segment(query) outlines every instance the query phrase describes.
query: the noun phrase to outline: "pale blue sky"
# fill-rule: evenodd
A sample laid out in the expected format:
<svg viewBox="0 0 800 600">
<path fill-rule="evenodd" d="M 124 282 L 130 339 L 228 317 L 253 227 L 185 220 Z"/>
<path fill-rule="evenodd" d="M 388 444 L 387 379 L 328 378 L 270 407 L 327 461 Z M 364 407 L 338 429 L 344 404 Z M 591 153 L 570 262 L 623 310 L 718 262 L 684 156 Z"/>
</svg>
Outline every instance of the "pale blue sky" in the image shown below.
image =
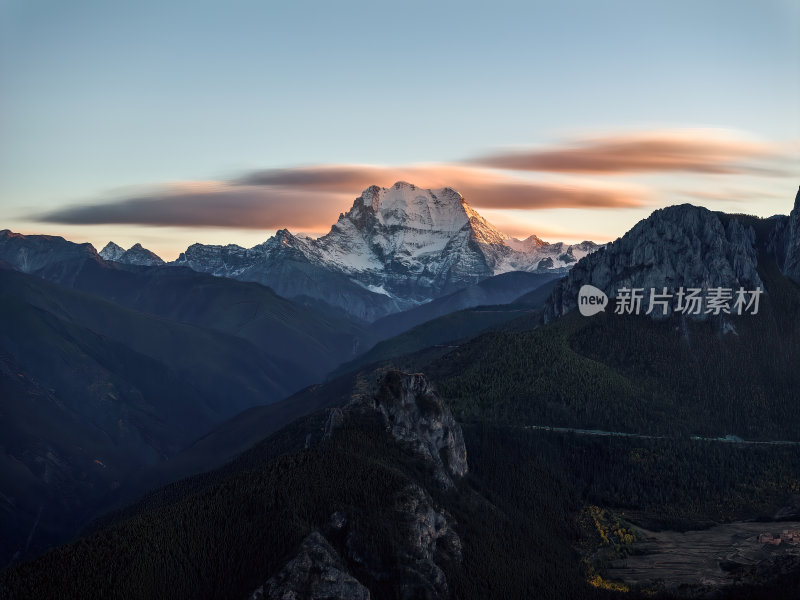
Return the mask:
<svg viewBox="0 0 800 600">
<path fill-rule="evenodd" d="M 660 203 L 682 201 L 675 188 L 759 190 L 775 197 L 745 211 L 759 213 L 788 212 L 798 183 L 796 163 L 800 126 L 800 4 L 793 0 L 716 1 L 416 2 L 151 2 L 0 0 L 0 227 L 55 233 L 102 243 L 113 233 L 123 245 L 140 237 L 167 255 L 191 239 L 247 243 L 271 232 L 108 225 L 59 225 L 32 222 L 26 215 L 63 206 L 125 197 L 130 186 L 155 185 L 177 181 L 226 180 L 256 169 L 347 163 L 389 165 L 457 161 L 515 146 L 545 147 L 586 135 L 697 127 L 734 130 L 756 141 L 779 146 L 790 164 L 788 176 L 765 178 L 743 175 L 675 175 L 664 184 L 664 176 L 595 176 L 590 179 L 652 186 Z M 616 237 L 651 208 L 601 217 L 591 210 L 556 218 L 560 209 L 528 210 L 522 220 L 550 231 L 592 227 L 597 237 Z"/>
</svg>

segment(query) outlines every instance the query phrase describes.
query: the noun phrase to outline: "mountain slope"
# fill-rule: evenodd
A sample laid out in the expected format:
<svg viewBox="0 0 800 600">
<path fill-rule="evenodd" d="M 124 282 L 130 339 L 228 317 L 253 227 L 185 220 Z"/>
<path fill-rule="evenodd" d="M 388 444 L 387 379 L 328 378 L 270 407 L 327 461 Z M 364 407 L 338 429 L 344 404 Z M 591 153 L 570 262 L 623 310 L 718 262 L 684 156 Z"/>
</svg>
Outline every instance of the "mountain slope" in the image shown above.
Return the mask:
<svg viewBox="0 0 800 600">
<path fill-rule="evenodd" d="M 189 247 L 173 264 L 188 267 L 196 271 L 248 282 L 256 282 L 268 286 L 281 296 L 306 304 L 321 301 L 332 307 L 336 307 L 361 320 L 370 321 L 382 315 L 401 310 L 402 304 L 386 295 L 365 288 L 341 273 L 333 271 L 313 260 L 295 246 L 298 239 L 283 229 L 263 244 L 247 249 L 235 245 L 215 246 L 196 244 Z"/>
<path fill-rule="evenodd" d="M 718 599 L 795 598 L 798 561 L 773 564 L 768 558 L 721 589 L 705 586 L 638 590 L 603 578 L 581 554 L 599 547 L 610 552 L 611 560 L 624 559 L 632 544 L 621 539 L 643 533 L 616 510 L 599 508 L 595 502 L 610 502 L 638 520 L 645 510 L 665 523 L 702 524 L 710 519 L 750 519 L 777 505 L 800 467 L 800 454 L 778 445 L 751 449 L 726 443 L 588 436 L 487 424 L 463 427 L 453 421 L 447 406 L 420 376 L 389 372 L 381 378 L 380 385 L 352 399 L 347 405 L 315 413 L 275 433 L 225 467 L 160 489 L 113 517 L 86 538 L 0 573 L 0 593 L 13 598 L 147 598 L 157 596 L 204 598 L 275 597 L 481 598 L 533 597 L 553 600 L 671 598 L 713 592 Z"/>
<path fill-rule="evenodd" d="M 147 267 L 104 261 L 90 246 L 73 244 L 62 239 L 45 236 L 24 236 L 8 232 L 0 238 L 0 257 L 17 269 L 27 271 L 137 311 L 216 330 L 248 340 L 276 364 L 281 364 L 280 385 L 289 393 L 320 380 L 336 366 L 375 343 L 370 334 L 350 319 L 295 303 L 279 296 L 264 286 L 201 274 L 186 268 L 168 267 Z"/>
<path fill-rule="evenodd" d="M 35 275 L 59 283 L 70 286 L 84 267 L 91 265 L 103 264 L 103 260 L 90 243 L 76 244 L 68 241 L 61 237 L 40 235 L 28 236 L 2 229 L 0 233 L 0 259 L 18 271 Z"/>
<path fill-rule="evenodd" d="M 544 507 L 539 500 L 556 488 L 549 473 L 539 471 L 517 490 L 528 497 L 526 514 L 519 510 L 518 498 L 496 495 L 489 501 L 471 486 L 481 484 L 469 477 L 462 431 L 422 377 L 389 372 L 379 386 L 342 408 L 321 412 L 294 423 L 258 445 L 225 468 L 160 490 L 118 516 L 115 522 L 84 540 L 0 574 L 0 591 L 21 598 L 57 594 L 65 598 L 143 598 L 158 595 L 199 598 L 244 598 L 260 588 L 267 597 L 310 597 L 308 590 L 326 583 L 326 597 L 359 597 L 368 588 L 370 597 L 433 598 L 539 597 L 546 598 L 597 598 L 601 596 L 582 581 L 576 555 L 562 543 L 551 547 L 533 562 L 530 553 L 543 550 L 551 540 L 570 533 L 562 512 Z M 476 463 L 482 471 L 486 464 L 479 458 Z M 486 547 L 495 548 L 488 557 Z"/>
<path fill-rule="evenodd" d="M 643 549 L 630 540 L 647 534 L 638 527 L 683 529 L 792 514 L 800 473 L 798 393 L 800 382 L 800 290 L 770 248 L 775 221 L 678 209 L 686 211 L 664 224 L 637 224 L 635 235 L 596 264 L 635 266 L 608 277 L 610 286 L 627 276 L 634 283 L 653 281 L 671 264 L 679 286 L 700 281 L 728 283 L 727 277 L 755 276 L 766 291 L 758 314 L 712 316 L 700 321 L 674 314 L 658 319 L 608 312 L 589 318 L 570 310 L 542 326 L 523 318 L 532 328 L 511 327 L 482 335 L 453 349 L 407 357 L 439 389 L 435 399 L 415 383 L 421 378 L 387 373 L 387 365 L 310 389 L 306 408 L 327 405 L 327 409 L 296 421 L 219 470 L 168 486 L 110 520 L 89 538 L 2 573 L 1 589 L 18 597 L 146 597 L 165 590 L 177 597 L 245 597 L 257 590 L 281 595 L 319 587 L 325 572 L 328 584 L 378 597 L 446 597 L 629 598 L 710 594 L 723 598 L 794 598 L 800 578 L 799 561 L 765 552 L 757 570 L 727 555 L 721 568 L 730 582 L 719 588 L 664 583 L 662 589 L 638 589 L 629 581 L 608 581 L 605 567 Z M 252 410 L 209 436 L 209 449 L 228 447 L 244 435 Z M 456 426 L 463 436 L 468 468 L 463 476 L 447 470 L 457 445 Z M 687 255 L 705 263 L 677 268 Z M 695 256 L 707 241 L 711 251 Z"/>
<path fill-rule="evenodd" d="M 489 334 L 457 349 L 427 369 L 462 418 L 488 418 L 532 424 L 592 428 L 639 433 L 693 433 L 710 436 L 732 434 L 748 439 L 795 439 L 800 415 L 796 410 L 800 378 L 796 365 L 800 363 L 800 286 L 782 273 L 770 247 L 773 220 L 715 213 L 694 207 L 676 207 L 657 212 L 605 249 L 585 259 L 557 284 L 547 306 L 552 324 L 532 332 Z M 610 310 L 588 318 L 575 312 L 578 288 L 586 282 L 611 292 L 621 285 L 659 288 L 664 286 L 760 285 L 764 291 L 757 314 L 706 316 L 705 321 L 676 313 L 656 321 L 643 314 L 619 315 Z"/>
<path fill-rule="evenodd" d="M 636 526 L 689 528 L 790 514 L 800 479 L 798 391 L 800 382 L 800 289 L 774 242 L 780 221 L 721 214 L 685 206 L 657 212 L 604 252 L 582 260 L 575 277 L 555 283 L 549 322 L 488 333 L 447 351 L 419 353 L 410 359 L 439 389 L 435 399 L 417 377 L 386 373 L 386 366 L 310 389 L 305 408 L 330 407 L 289 425 L 220 470 L 168 486 L 110 520 L 88 538 L 1 574 L 0 590 L 16 597 L 147 597 L 157 593 L 181 597 L 245 597 L 255 591 L 285 595 L 330 586 L 376 597 L 443 597 L 632 598 L 702 593 L 724 598 L 795 598 L 800 575 L 798 560 L 737 564 L 727 555 L 722 567 L 731 583 L 721 589 L 687 586 L 616 593 L 632 583 L 607 580 L 603 565 L 642 550 L 625 539 L 643 535 Z M 571 287 L 589 282 L 604 286 L 761 285 L 765 291 L 758 314 L 712 316 L 698 321 L 674 313 L 660 319 L 606 312 L 587 319 L 576 312 Z M 201 453 L 236 446 L 261 410 L 236 417 L 198 443 Z M 459 436 L 463 436 L 469 469 L 449 470 Z M 795 239 L 786 233 L 778 245 L 791 248 Z"/>
<path fill-rule="evenodd" d="M 355 356 L 371 343 L 372 335 L 350 319 L 324 314 L 281 297 L 262 285 L 214 277 L 177 267 L 140 268 L 122 266 L 116 269 L 86 270 L 75 284 L 79 289 L 139 311 L 224 332 L 248 340 L 266 355 L 283 365 L 283 380 L 290 392 L 324 379 L 326 374 L 344 360 Z"/>
<path fill-rule="evenodd" d="M 0 324 L 0 405 L 3 446 L 2 457 L 3 531 L 2 562 L 19 550 L 34 552 L 69 534 L 136 471 L 174 453 L 222 421 L 248 407 L 277 400 L 289 392 L 282 384 L 284 364 L 270 359 L 248 341 L 219 332 L 149 316 L 9 269 L 0 271 L 0 306 L 5 317 Z"/>
<path fill-rule="evenodd" d="M 532 291 L 558 277 L 555 273 L 531 273 L 514 271 L 487 278 L 477 284 L 466 287 L 450 294 L 409 310 L 387 316 L 373 323 L 370 328 L 382 339 L 397 335 L 425 322 L 464 309 L 484 305 L 500 305 L 509 303 L 524 294 Z"/>
<path fill-rule="evenodd" d="M 433 319 L 388 339 L 382 341 L 360 356 L 338 367 L 330 376 L 335 377 L 339 375 L 379 364 L 392 364 L 405 369 L 404 357 L 410 356 L 416 361 L 420 353 L 445 353 L 450 349 L 486 331 L 501 329 L 507 324 L 519 320 L 522 315 L 541 317 L 531 307 L 517 304 L 479 306 L 450 313 Z"/>
</svg>

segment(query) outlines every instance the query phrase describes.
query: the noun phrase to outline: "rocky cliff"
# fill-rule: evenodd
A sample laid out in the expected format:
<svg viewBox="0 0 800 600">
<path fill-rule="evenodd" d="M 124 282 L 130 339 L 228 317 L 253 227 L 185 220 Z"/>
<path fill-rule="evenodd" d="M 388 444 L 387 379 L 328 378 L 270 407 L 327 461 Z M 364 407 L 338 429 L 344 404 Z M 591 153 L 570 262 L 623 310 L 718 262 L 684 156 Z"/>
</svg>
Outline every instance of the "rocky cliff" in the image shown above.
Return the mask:
<svg viewBox="0 0 800 600">
<path fill-rule="evenodd" d="M 291 559 L 251 595 L 251 600 L 263 598 L 342 598 L 365 599 L 370 597 L 368 589 L 355 575 L 360 573 L 373 581 L 392 581 L 398 597 L 404 600 L 448 598 L 449 594 L 447 579 L 438 561 L 461 561 L 462 543 L 454 528 L 454 518 L 443 509 L 437 506 L 430 493 L 418 483 L 409 483 L 394 494 L 385 507 L 382 520 L 392 524 L 395 538 L 390 556 L 378 556 L 370 549 L 375 542 L 361 522 L 363 517 L 355 510 L 333 512 L 323 530 L 310 533 L 302 542 Z M 391 371 L 386 373 L 374 394 L 354 397 L 346 407 L 330 409 L 319 432 L 306 438 L 306 448 L 321 442 L 337 443 L 337 431 L 365 417 L 376 419 L 391 440 L 428 465 L 436 482 L 445 490 L 468 471 L 462 430 L 448 409 L 436 395 L 424 376 Z"/>
<path fill-rule="evenodd" d="M 329 438 L 353 414 L 376 416 L 390 436 L 411 452 L 420 457 L 433 467 L 436 480 L 445 488 L 452 487 L 455 480 L 468 473 L 467 455 L 462 431 L 449 409 L 437 395 L 423 374 L 409 374 L 398 371 L 388 371 L 383 377 L 375 394 L 355 396 L 348 405 L 342 408 L 329 409 L 327 421 L 321 437 Z"/>
<path fill-rule="evenodd" d="M 295 556 L 287 562 L 281 570 L 253 592 L 249 600 L 275 599 L 280 600 L 300 599 L 315 600 L 341 599 L 354 600 L 370 600 L 369 590 L 348 573 L 346 566 L 337 552 L 321 533 L 314 531 L 303 540 Z"/>
<path fill-rule="evenodd" d="M 800 189 L 798 189 L 793 209 L 788 217 L 775 217 L 775 227 L 770 237 L 769 248 L 774 254 L 779 267 L 784 274 L 796 282 L 800 284 Z"/>
<path fill-rule="evenodd" d="M 675 291 L 680 287 L 695 287 L 705 290 L 719 286 L 737 289 L 741 286 L 749 290 L 763 285 L 757 271 L 756 237 L 752 227 L 744 225 L 734 217 L 728 217 L 701 207 L 686 204 L 657 210 L 648 218 L 640 222 L 624 235 L 597 252 L 584 258 L 576 264 L 565 279 L 556 286 L 545 308 L 545 319 L 550 320 L 576 308 L 579 288 L 587 283 L 604 291 L 610 297 L 614 297 L 620 288 L 644 288 L 646 301 L 650 289 Z"/>
</svg>

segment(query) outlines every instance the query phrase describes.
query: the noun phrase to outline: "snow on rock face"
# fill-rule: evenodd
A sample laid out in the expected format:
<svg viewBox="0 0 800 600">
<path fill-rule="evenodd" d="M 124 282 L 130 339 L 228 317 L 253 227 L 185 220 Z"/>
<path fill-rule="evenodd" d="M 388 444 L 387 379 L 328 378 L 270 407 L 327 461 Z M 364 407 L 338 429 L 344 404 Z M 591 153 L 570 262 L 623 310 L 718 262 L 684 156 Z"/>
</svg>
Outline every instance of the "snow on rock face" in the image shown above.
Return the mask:
<svg viewBox="0 0 800 600">
<path fill-rule="evenodd" d="M 166 264 L 161 258 L 151 251 L 141 246 L 141 244 L 137 243 L 125 252 L 119 260 L 121 262 L 134 265 L 155 266 Z"/>
<path fill-rule="evenodd" d="M 340 262 L 344 268 L 364 269 L 371 267 L 382 268 L 387 260 L 396 257 L 421 257 L 442 252 L 450 239 L 468 224 L 469 220 L 461 196 L 452 190 L 421 190 L 410 184 L 399 182 L 389 189 L 373 187 L 367 189 L 355 202 L 351 210 L 341 216 L 328 234 L 317 240 L 320 250 L 334 263 Z M 336 260 L 342 257 L 348 257 L 354 250 L 363 256 L 365 260 L 350 262 Z"/>
<path fill-rule="evenodd" d="M 107 245 L 99 252 L 100 256 L 105 260 L 114 261 L 119 261 L 119 260 L 125 252 L 123 248 L 116 244 L 112 241 L 109 241 Z"/>
<path fill-rule="evenodd" d="M 374 212 L 379 223 L 387 227 L 396 226 L 413 229 L 454 233 L 463 227 L 468 220 L 461 195 L 449 188 L 437 190 L 424 190 L 405 182 L 398 182 L 390 188 L 384 189 L 373 186 L 365 191 L 361 198 L 366 202 L 368 198 L 370 207 Z"/>
<path fill-rule="evenodd" d="M 186 249 L 173 264 L 187 266 L 197 271 L 209 273 L 219 276 L 236 277 L 247 262 L 252 251 L 234 244 L 224 245 L 207 245 L 196 243 Z"/>
<path fill-rule="evenodd" d="M 317 257 L 331 267 L 348 274 L 367 286 L 383 289 L 393 295 L 423 301 L 480 281 L 489 276 L 514 270 L 535 271 L 543 258 L 553 256 L 548 269 L 565 269 L 598 246 L 588 242 L 578 247 L 546 244 L 534 236 L 522 242 L 500 232 L 472 208 L 459 193 L 450 188 L 426 190 L 404 182 L 398 182 L 389 188 L 369 187 L 354 203 L 350 211 L 341 215 L 329 233 L 314 242 Z"/>
</svg>

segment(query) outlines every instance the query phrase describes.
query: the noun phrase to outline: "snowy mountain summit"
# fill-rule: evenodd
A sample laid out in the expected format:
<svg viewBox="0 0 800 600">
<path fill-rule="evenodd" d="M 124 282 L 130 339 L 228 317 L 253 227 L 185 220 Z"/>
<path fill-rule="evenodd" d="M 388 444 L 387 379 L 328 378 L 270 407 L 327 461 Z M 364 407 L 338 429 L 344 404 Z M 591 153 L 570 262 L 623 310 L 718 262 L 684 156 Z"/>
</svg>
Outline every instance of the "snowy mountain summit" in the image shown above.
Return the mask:
<svg viewBox="0 0 800 600">
<path fill-rule="evenodd" d="M 342 214 L 327 234 L 317 239 L 294 235 L 284 229 L 262 244 L 250 249 L 233 246 L 192 245 L 176 262 L 200 271 L 264 283 L 283 295 L 318 298 L 368 319 L 425 302 L 475 283 L 494 275 L 511 271 L 566 272 L 574 262 L 598 248 L 592 241 L 570 246 L 563 243 L 549 244 L 534 236 L 521 241 L 500 232 L 482 217 L 453 189 L 422 189 L 405 182 L 398 182 L 388 188 L 372 186 L 356 198 L 350 210 Z M 352 286 L 383 298 L 377 301 L 384 307 L 371 314 L 353 306 L 349 297 Z M 322 272 L 338 281 L 339 290 L 336 294 L 316 289 Z M 297 277 L 309 283 L 311 289 L 299 289 Z"/>
<path fill-rule="evenodd" d="M 141 246 L 138 242 L 127 251 L 112 241 L 110 241 L 99 253 L 101 257 L 105 260 L 128 264 L 146 266 L 158 266 L 166 264 L 161 258 L 151 251 Z"/>
<path fill-rule="evenodd" d="M 342 215 L 329 233 L 314 242 L 313 247 L 320 259 L 375 291 L 422 301 L 476 283 L 489 276 L 515 270 L 525 271 L 563 269 L 595 248 L 594 244 L 565 247 L 561 244 L 533 244 L 514 239 L 500 232 L 482 217 L 454 189 L 425 190 L 404 182 L 399 182 L 388 188 L 370 187 L 355 201 L 351 210 Z"/>
</svg>

